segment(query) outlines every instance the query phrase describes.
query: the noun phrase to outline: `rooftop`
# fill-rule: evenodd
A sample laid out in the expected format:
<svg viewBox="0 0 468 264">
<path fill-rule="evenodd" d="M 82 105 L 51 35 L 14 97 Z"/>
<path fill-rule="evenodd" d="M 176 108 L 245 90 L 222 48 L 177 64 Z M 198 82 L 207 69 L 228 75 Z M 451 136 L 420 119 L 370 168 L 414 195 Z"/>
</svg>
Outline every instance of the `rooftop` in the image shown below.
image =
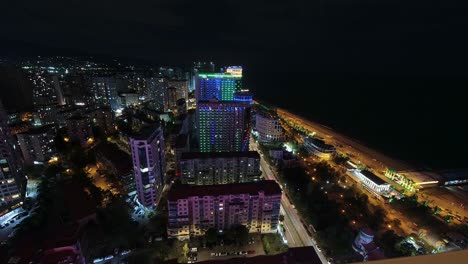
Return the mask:
<svg viewBox="0 0 468 264">
<path fill-rule="evenodd" d="M 181 199 L 186 199 L 190 197 L 196 197 L 228 195 L 244 194 L 257 195 L 262 191 L 267 195 L 279 195 L 282 193 L 280 188 L 276 181 L 271 180 L 262 181 L 245 183 L 224 184 L 220 185 L 208 185 L 204 186 L 184 185 L 178 185 L 171 188 L 167 196 L 169 201 L 175 201 Z"/>
<path fill-rule="evenodd" d="M 145 140 L 149 139 L 152 134 L 157 130 L 160 129 L 160 124 L 158 123 L 156 124 L 154 124 L 143 127 L 140 131 L 136 132 L 133 133 L 129 135 L 132 138 L 136 140 Z"/>
<path fill-rule="evenodd" d="M 361 170 L 360 173 L 362 174 L 370 180 L 378 185 L 388 184 L 387 183 L 379 177 L 377 176 L 373 173 L 367 170 Z"/>
<path fill-rule="evenodd" d="M 248 151 L 244 152 L 188 152 L 182 153 L 181 158 L 181 160 L 188 159 L 207 159 L 226 158 L 231 158 L 242 157 L 255 158 L 260 159 L 260 154 L 256 151 Z"/>
<path fill-rule="evenodd" d="M 333 145 L 327 144 L 326 144 L 324 140 L 316 138 L 308 138 L 307 141 L 312 144 L 319 148 L 327 150 L 332 150 L 336 148 Z"/>
<path fill-rule="evenodd" d="M 238 79 L 242 77 L 242 75 L 233 75 L 229 73 L 200 73 L 197 75 L 201 78 L 223 78 L 234 79 Z"/>
<path fill-rule="evenodd" d="M 249 258 L 235 258 L 224 260 L 213 260 L 203 261 L 199 263 L 206 264 L 320 264 L 322 263 L 317 254 L 312 246 L 307 247 L 303 247 L 289 248 L 287 252 L 281 254 L 273 255 L 265 255 L 257 256 Z"/>
<path fill-rule="evenodd" d="M 199 106 L 206 105 L 229 105 L 241 107 L 245 107 L 245 103 L 238 101 L 226 101 L 214 99 L 210 99 L 212 100 L 202 100 L 198 101 L 197 105 Z"/>
</svg>

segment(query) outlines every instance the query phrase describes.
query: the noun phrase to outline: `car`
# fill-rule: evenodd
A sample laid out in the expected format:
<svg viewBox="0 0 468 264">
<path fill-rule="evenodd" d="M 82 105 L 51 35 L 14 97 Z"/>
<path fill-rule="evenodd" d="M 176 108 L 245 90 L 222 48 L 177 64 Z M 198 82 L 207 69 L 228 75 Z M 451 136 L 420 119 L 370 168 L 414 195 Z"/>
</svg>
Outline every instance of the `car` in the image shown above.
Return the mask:
<svg viewBox="0 0 468 264">
<path fill-rule="evenodd" d="M 241 253 L 240 251 L 241 255 L 247 255 L 247 251 L 241 251 Z"/>
<path fill-rule="evenodd" d="M 255 254 L 256 251 L 254 250 L 248 250 L 247 253 L 250 254 Z"/>
<path fill-rule="evenodd" d="M 212 256 L 216 256 L 216 253 L 212 252 L 211 251 L 210 256 L 214 257 Z"/>
<path fill-rule="evenodd" d="M 222 252 L 221 251 L 220 256 L 226 256 L 229 254 L 226 252 Z"/>
<path fill-rule="evenodd" d="M 197 252 L 198 250 L 198 248 L 194 247 L 189 250 L 192 252 Z"/>
<path fill-rule="evenodd" d="M 121 252 L 122 257 L 123 256 L 128 254 L 131 253 L 131 250 L 125 250 Z"/>
<path fill-rule="evenodd" d="M 333 258 L 329 258 L 328 260 L 328 264 L 330 264 L 334 263 L 334 259 Z"/>
<path fill-rule="evenodd" d="M 320 247 L 317 245 L 316 247 L 319 252 L 321 252 L 322 251 Z"/>
</svg>

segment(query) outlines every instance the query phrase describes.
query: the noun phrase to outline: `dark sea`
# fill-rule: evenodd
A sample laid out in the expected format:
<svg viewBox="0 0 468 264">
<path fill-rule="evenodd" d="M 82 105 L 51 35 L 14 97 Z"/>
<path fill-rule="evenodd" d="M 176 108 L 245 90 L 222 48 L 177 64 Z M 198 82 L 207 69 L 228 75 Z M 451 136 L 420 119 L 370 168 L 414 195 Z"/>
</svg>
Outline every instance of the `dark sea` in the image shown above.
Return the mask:
<svg viewBox="0 0 468 264">
<path fill-rule="evenodd" d="M 298 30 L 293 39 L 287 35 L 277 35 L 276 39 L 251 56 L 252 63 L 245 63 L 245 85 L 253 91 L 256 98 L 290 110 L 310 119 L 324 124 L 344 134 L 359 140 L 389 155 L 425 168 L 468 168 L 468 34 L 463 34 L 468 26 L 468 17 L 466 13 L 466 4 L 454 0 L 364 1 L 333 0 L 321 1 L 316 13 L 304 13 L 308 16 L 287 30 Z"/>
<path fill-rule="evenodd" d="M 468 89 L 467 82 L 455 76 L 436 77 L 426 76 L 361 75 L 339 74 L 329 75 L 310 72 L 281 74 L 272 72 L 255 75 L 246 82 L 251 84 L 256 99 L 287 109 L 311 120 L 321 123 L 358 140 L 391 156 L 408 162 L 420 168 L 441 169 L 468 167 Z"/>
</svg>

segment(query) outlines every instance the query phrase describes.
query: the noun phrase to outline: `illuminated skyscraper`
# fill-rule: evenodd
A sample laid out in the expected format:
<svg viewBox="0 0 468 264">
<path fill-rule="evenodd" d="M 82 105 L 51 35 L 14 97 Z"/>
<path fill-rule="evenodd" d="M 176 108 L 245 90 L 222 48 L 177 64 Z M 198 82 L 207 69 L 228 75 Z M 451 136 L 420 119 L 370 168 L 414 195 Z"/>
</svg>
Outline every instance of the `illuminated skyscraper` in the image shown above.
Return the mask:
<svg viewBox="0 0 468 264">
<path fill-rule="evenodd" d="M 244 102 L 226 101 L 220 101 L 213 99 L 208 101 L 199 101 L 197 107 L 197 113 L 199 133 L 199 143 L 201 152 L 223 152 L 244 151 L 248 150 L 250 126 L 249 128 L 250 114 L 250 106 Z"/>
<path fill-rule="evenodd" d="M 35 71 L 30 73 L 30 79 L 33 85 L 33 102 L 34 108 L 37 114 L 36 119 L 36 124 L 47 125 L 56 123 L 57 119 L 57 105 L 61 105 L 65 104 L 58 78 L 56 75 L 52 75 L 47 72 L 43 71 Z"/>
<path fill-rule="evenodd" d="M 0 210 L 3 211 L 7 207 L 14 206 L 21 201 L 21 196 L 19 191 L 21 186 L 21 182 L 23 174 L 22 165 L 22 161 L 20 157 L 19 148 L 11 135 L 7 122 L 7 115 L 0 100 Z"/>
<path fill-rule="evenodd" d="M 168 85 L 167 81 L 165 78 L 161 77 L 152 77 L 150 78 L 146 78 L 146 83 L 148 95 L 147 96 L 149 100 L 151 100 L 156 110 L 163 111 L 164 109 L 165 104 L 166 100 L 166 92 Z"/>
<path fill-rule="evenodd" d="M 163 190 L 164 184 L 164 177 L 166 164 L 165 159 L 165 147 L 163 133 L 159 126 L 150 126 L 141 130 L 139 134 L 130 136 L 130 143 L 132 155 L 133 165 L 137 194 L 139 202 L 144 206 L 150 208 L 155 206 L 159 196 Z"/>
<path fill-rule="evenodd" d="M 36 127 L 31 129 L 25 132 L 17 134 L 19 145 L 23 155 L 24 160 L 26 165 L 40 164 L 44 164 L 57 154 L 55 147 L 54 139 L 56 132 L 54 125 L 46 125 L 48 126 Z"/>
<path fill-rule="evenodd" d="M 225 101 L 229 101 L 234 99 L 234 93 L 241 88 L 240 84 L 242 76 L 240 75 L 233 75 L 229 73 L 199 73 L 196 79 L 196 95 L 197 101 L 204 100 L 209 100 L 214 98 Z"/>
</svg>

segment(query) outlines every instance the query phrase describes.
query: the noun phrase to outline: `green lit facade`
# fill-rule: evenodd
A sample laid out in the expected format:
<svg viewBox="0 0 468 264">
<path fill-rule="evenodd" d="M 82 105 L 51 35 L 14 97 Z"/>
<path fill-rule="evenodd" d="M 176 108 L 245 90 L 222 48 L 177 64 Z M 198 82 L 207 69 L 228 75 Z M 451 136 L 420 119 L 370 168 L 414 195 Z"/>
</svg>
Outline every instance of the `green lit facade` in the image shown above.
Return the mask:
<svg viewBox="0 0 468 264">
<path fill-rule="evenodd" d="M 250 109 L 247 104 L 233 101 L 199 101 L 197 108 L 197 112 L 199 131 L 199 144 L 201 152 L 221 152 L 244 151 L 248 150 L 249 129 L 249 117 Z"/>
<path fill-rule="evenodd" d="M 219 100 L 225 101 L 229 101 L 234 100 L 234 93 L 242 89 L 242 75 L 237 75 L 235 76 L 228 73 L 199 73 L 196 84 L 196 90 L 197 100 L 209 100 L 215 98 Z"/>
</svg>

